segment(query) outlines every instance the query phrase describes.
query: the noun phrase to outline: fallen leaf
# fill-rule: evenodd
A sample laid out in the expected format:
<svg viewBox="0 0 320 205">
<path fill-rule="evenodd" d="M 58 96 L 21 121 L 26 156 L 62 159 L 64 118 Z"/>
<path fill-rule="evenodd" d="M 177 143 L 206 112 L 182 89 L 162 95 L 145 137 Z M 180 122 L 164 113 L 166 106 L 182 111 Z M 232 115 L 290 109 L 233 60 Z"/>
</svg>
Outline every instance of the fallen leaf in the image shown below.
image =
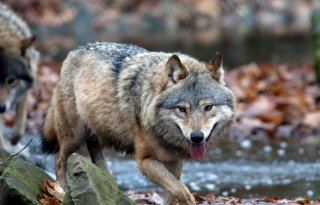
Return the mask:
<svg viewBox="0 0 320 205">
<path fill-rule="evenodd" d="M 13 116 L 8 117 L 10 116 L 6 116 L 4 119 L 5 125 L 9 127 L 13 127 L 15 119 L 15 116 L 11 115 Z"/>
<path fill-rule="evenodd" d="M 44 196 L 46 195 L 50 196 L 49 199 L 53 198 L 62 203 L 65 192 L 59 183 L 60 182 L 53 182 L 48 180 L 44 180 L 42 181 L 41 182 L 41 186 L 45 194 L 44 195 Z M 40 198 L 44 200 L 48 198 L 48 197 L 42 197 Z"/>
<path fill-rule="evenodd" d="M 296 199 L 292 201 L 292 203 L 296 203 L 302 205 L 312 204 L 311 200 L 304 198 L 298 198 L 300 199 Z"/>
<path fill-rule="evenodd" d="M 308 113 L 306 114 L 303 120 L 303 123 L 311 127 L 315 128 L 320 126 L 320 111 L 316 111 L 318 112 Z"/>
<path fill-rule="evenodd" d="M 62 203 L 54 197 L 52 196 L 50 196 L 46 194 L 45 194 L 41 196 L 38 196 L 37 201 L 38 199 L 38 202 L 42 205 L 59 205 Z"/>
<path fill-rule="evenodd" d="M 268 198 L 264 199 L 265 202 L 272 203 L 276 203 L 279 199 L 275 197 L 270 197 L 272 198 Z"/>
</svg>

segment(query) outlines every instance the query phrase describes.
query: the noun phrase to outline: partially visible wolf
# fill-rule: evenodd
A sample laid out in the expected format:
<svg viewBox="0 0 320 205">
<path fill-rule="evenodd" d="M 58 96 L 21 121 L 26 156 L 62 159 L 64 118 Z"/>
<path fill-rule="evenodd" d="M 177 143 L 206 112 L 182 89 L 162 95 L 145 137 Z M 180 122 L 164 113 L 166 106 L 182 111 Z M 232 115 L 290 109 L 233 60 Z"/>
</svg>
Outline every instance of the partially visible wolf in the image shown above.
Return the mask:
<svg viewBox="0 0 320 205">
<path fill-rule="evenodd" d="M 56 172 L 58 180 L 65 186 L 66 182 L 66 162 L 68 157 L 84 143 L 86 144 L 92 160 L 95 164 L 103 169 L 107 170 L 102 152 L 104 147 L 129 154 L 135 153 L 139 169 L 148 179 L 164 188 L 166 193 L 165 204 L 175 204 L 177 200 L 180 204 L 187 205 L 195 204 L 195 199 L 185 185 L 179 181 L 185 159 L 203 160 L 209 139 L 224 136 L 234 118 L 235 98 L 233 92 L 226 86 L 224 81 L 221 55 L 217 53 L 215 59 L 208 64 L 200 62 L 193 58 L 183 54 L 175 53 L 150 52 L 142 48 L 130 45 L 111 43 L 91 43 L 70 52 L 62 67 L 60 79 L 54 91 L 50 107 L 47 114 L 43 131 L 43 151 L 50 153 L 59 151 L 56 158 Z"/>
<path fill-rule="evenodd" d="M 1 3 L 0 4 L 0 115 L 7 111 L 12 105 L 16 105 L 16 115 L 13 130 L 9 138 L 12 144 L 16 144 L 24 134 L 25 128 L 27 101 L 28 91 L 33 83 L 39 57 L 39 53 L 33 48 L 32 44 L 35 39 L 26 23 L 20 18 L 7 6 Z M 0 147 L 4 147 L 3 140 L 3 132 L 0 128 Z"/>
</svg>

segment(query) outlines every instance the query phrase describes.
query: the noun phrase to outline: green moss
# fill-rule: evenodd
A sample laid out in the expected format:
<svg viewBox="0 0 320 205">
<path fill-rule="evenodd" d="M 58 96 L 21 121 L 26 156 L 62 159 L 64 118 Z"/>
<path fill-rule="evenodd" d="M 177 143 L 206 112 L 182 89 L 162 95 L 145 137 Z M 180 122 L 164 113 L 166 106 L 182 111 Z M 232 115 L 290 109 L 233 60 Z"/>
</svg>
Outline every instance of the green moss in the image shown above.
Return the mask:
<svg viewBox="0 0 320 205">
<path fill-rule="evenodd" d="M 10 154 L 3 149 L 0 149 L 0 162 L 4 162 Z M 5 169 L 10 163 L 10 161 L 9 161 L 5 163 L 0 165 L 0 176 L 2 173 Z"/>
<path fill-rule="evenodd" d="M 4 196 L 2 200 L 3 200 L 3 204 L 11 204 L 15 201 L 20 202 L 17 204 L 39 204 L 37 201 L 37 196 L 43 194 L 41 188 L 41 180 L 52 180 L 44 171 L 34 165 L 29 163 L 22 160 L 12 160 L 10 164 L 6 168 L 3 172 L 1 178 L 0 195 Z"/>
<path fill-rule="evenodd" d="M 80 204 L 88 205 L 86 204 L 107 205 L 132 205 L 136 203 L 134 203 L 122 193 L 112 176 L 104 171 L 100 169 L 90 162 L 85 158 L 77 154 L 74 154 L 68 158 L 68 187 L 63 204 L 77 204 L 82 205 Z"/>
</svg>

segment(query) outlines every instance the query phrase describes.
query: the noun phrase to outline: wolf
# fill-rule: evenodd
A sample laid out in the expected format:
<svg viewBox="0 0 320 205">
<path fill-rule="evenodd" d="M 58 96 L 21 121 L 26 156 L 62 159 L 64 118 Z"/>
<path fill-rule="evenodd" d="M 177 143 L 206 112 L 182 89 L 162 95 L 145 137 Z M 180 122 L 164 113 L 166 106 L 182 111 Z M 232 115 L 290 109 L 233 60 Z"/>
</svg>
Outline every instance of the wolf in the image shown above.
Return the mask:
<svg viewBox="0 0 320 205">
<path fill-rule="evenodd" d="M 54 90 L 43 128 L 43 137 L 42 148 L 44 152 L 51 153 L 58 152 L 56 158 L 56 173 L 58 181 L 66 187 L 66 162 L 68 157 L 79 149 L 83 144 L 87 146 L 92 161 L 100 168 L 107 170 L 103 155 L 103 148 L 107 148 L 128 154 L 135 154 L 138 166 L 143 175 L 156 184 L 160 185 L 165 191 L 164 204 L 169 205 L 179 203 L 185 205 L 195 204 L 195 199 L 188 189 L 180 180 L 183 165 L 186 159 L 203 160 L 210 138 L 223 137 L 234 120 L 235 98 L 233 91 L 226 86 L 224 79 L 224 73 L 221 54 L 217 53 L 214 59 L 208 63 L 201 62 L 187 55 L 180 53 L 151 52 L 133 45 L 104 42 L 97 42 L 81 46 L 70 52 L 63 63 L 59 80 Z"/>
<path fill-rule="evenodd" d="M 16 144 L 24 134 L 27 110 L 27 104 L 28 92 L 33 84 L 39 59 L 39 52 L 34 48 L 33 43 L 35 39 L 35 36 L 31 34 L 30 29 L 27 24 L 10 9 L 7 5 L 0 3 L 0 116 L 14 105 L 15 105 L 16 115 L 12 132 L 9 138 L 12 144 Z M 0 128 L 0 147 L 4 147 L 3 136 L 3 132 Z"/>
</svg>

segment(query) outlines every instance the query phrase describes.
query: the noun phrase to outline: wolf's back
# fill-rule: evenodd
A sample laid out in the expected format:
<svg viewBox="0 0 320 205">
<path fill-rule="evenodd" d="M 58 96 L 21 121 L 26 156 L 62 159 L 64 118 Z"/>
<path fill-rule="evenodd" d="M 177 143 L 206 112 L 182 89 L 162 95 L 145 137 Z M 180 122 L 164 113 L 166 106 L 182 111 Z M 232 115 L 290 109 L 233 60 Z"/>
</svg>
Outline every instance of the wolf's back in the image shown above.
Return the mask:
<svg viewBox="0 0 320 205">
<path fill-rule="evenodd" d="M 30 37 L 31 37 L 31 32 L 29 28 L 25 22 L 19 17 L 6 5 L 2 3 L 0 3 L 0 31 L 9 33 L 14 36 L 19 37 L 19 39 L 24 39 Z"/>
<path fill-rule="evenodd" d="M 79 55 L 83 55 L 91 53 L 94 55 L 102 57 L 101 58 L 101 60 L 111 60 L 113 65 L 112 69 L 113 69 L 114 72 L 119 73 L 121 69 L 123 61 L 127 58 L 140 53 L 147 52 L 145 49 L 134 45 L 128 44 L 122 44 L 107 42 L 97 42 L 95 43 L 90 43 L 86 45 L 82 46 L 80 46 L 73 51 L 78 52 L 79 52 Z"/>
</svg>

